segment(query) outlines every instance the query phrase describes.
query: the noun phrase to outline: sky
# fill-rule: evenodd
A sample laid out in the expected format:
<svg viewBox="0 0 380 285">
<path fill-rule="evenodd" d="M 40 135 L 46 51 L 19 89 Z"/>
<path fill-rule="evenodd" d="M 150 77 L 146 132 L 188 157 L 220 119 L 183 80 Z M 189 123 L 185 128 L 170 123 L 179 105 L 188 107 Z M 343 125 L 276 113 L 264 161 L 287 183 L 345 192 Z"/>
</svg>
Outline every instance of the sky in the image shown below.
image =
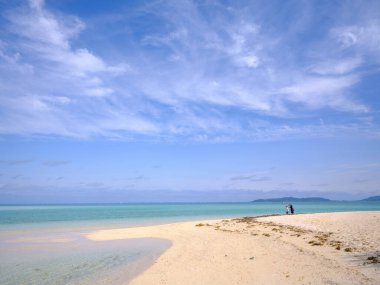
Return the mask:
<svg viewBox="0 0 380 285">
<path fill-rule="evenodd" d="M 123 1 L 51 0 L 10 1 L 0 0 L 0 204 L 25 203 L 232 202 L 283 196 L 309 197 L 318 196 L 334 199 L 359 199 L 380 194 L 380 1 L 180 1 Z"/>
</svg>

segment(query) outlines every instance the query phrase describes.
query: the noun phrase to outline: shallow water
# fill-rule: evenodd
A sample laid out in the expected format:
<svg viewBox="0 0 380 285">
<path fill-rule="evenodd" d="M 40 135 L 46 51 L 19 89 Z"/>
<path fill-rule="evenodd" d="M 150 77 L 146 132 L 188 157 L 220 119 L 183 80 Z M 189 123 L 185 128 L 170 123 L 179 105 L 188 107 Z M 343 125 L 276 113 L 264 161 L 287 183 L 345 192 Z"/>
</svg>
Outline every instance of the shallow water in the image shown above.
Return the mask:
<svg viewBox="0 0 380 285">
<path fill-rule="evenodd" d="M 1 254 L 0 263 L 0 284 L 33 284 L 37 285 L 64 284 L 127 284 L 135 276 L 144 270 L 170 246 L 170 241 L 158 239 L 136 239 L 109 241 L 91 241 L 86 239 L 83 232 L 66 232 L 50 234 L 46 233 L 30 232 L 26 234 L 13 234 L 3 235 L 0 239 L 0 250 Z"/>
<path fill-rule="evenodd" d="M 107 241 L 98 242 L 87 240 L 84 235 L 88 232 L 106 228 L 129 227 L 190 220 L 214 219 L 243 216 L 253 216 L 267 214 L 282 214 L 285 210 L 285 205 L 281 203 L 220 203 L 186 204 L 177 203 L 171 204 L 64 205 L 10 206 L 0 206 L 0 284 L 34 284 L 38 285 L 51 284 L 127 284 L 133 277 L 144 270 L 158 258 L 170 245 L 169 241 L 157 239 L 142 239 Z M 297 213 L 380 210 L 380 202 L 334 202 L 320 203 L 304 202 L 294 204 Z"/>
</svg>

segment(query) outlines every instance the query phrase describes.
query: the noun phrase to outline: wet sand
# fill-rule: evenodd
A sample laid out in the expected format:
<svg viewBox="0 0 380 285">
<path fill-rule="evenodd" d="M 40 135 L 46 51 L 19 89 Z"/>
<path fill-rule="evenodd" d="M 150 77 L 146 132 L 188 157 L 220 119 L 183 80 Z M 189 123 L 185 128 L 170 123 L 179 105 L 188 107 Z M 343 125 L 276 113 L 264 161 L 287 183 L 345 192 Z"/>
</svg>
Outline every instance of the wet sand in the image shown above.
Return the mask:
<svg viewBox="0 0 380 285">
<path fill-rule="evenodd" d="M 374 212 L 356 212 L 311 214 L 232 219 L 215 221 L 189 222 L 164 225 L 123 229 L 101 230 L 87 234 L 87 238 L 94 241 L 116 240 L 149 237 L 172 240 L 172 246 L 149 268 L 130 282 L 131 285 L 168 284 L 176 285 L 181 284 L 229 285 L 234 284 L 380 284 L 380 211 Z"/>
</svg>

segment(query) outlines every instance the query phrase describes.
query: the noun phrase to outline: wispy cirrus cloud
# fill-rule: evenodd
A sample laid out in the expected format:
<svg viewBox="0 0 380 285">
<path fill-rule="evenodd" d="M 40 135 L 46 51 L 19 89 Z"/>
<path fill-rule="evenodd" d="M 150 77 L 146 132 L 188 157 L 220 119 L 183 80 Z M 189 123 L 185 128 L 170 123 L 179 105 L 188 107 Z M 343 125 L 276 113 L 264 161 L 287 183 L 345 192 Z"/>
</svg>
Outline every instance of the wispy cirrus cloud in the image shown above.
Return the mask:
<svg viewBox="0 0 380 285">
<path fill-rule="evenodd" d="M 347 97 L 346 90 L 355 85 L 359 79 L 356 75 L 349 76 L 329 77 L 304 77 L 299 83 L 283 88 L 280 92 L 286 95 L 286 99 L 292 102 L 302 103 L 311 108 L 318 109 L 328 107 L 342 111 L 346 111 L 364 113 L 368 111 L 368 108 L 364 105 L 354 102 Z"/>
<path fill-rule="evenodd" d="M 379 137 L 378 115 L 373 109 L 372 103 L 355 92 L 365 77 L 362 71 L 378 57 L 380 21 L 376 16 L 355 18 L 351 21 L 338 17 L 318 30 L 318 36 L 300 43 L 298 34 L 322 27 L 312 25 L 314 4 L 299 4 L 299 9 L 306 9 L 308 17 L 288 25 L 276 23 L 271 17 L 274 7 L 267 2 L 258 13 L 254 2 L 243 9 L 238 4 L 224 5 L 216 1 L 201 5 L 193 1 L 156 1 L 127 8 L 128 12 L 107 18 L 107 22 L 87 21 L 83 17 L 53 10 L 43 1 L 32 0 L 15 8 L 10 8 L 2 14 L 6 22 L 4 36 L 0 43 L 0 104 L 1 114 L 0 133 L 5 134 L 70 136 L 80 138 L 102 137 L 116 139 L 219 141 L 238 141 L 285 138 L 289 135 L 304 137 L 323 135 L 346 136 L 356 132 L 373 137 Z M 322 125 L 318 123 L 320 114 L 338 114 L 344 119 L 327 121 Z M 96 46 L 89 40 L 94 32 L 103 38 L 103 42 Z M 373 116 L 373 123 L 363 125 L 360 116 Z M 121 35 L 116 41 L 109 32 L 115 27 Z M 102 46 L 105 41 L 112 48 L 112 52 Z M 338 16 L 343 8 L 334 7 Z M 367 15 L 369 8 L 360 12 Z M 256 121 L 266 122 L 264 126 Z"/>
<path fill-rule="evenodd" d="M 22 47 L 25 55 L 33 55 L 46 62 L 38 62 L 45 63 L 55 64 L 62 73 L 68 71 L 71 75 L 81 77 L 88 82 L 94 84 L 93 88 L 101 88 L 102 82 L 100 78 L 92 76 L 98 72 L 124 72 L 125 68 L 120 65 L 110 65 L 86 48 L 74 48 L 72 42 L 85 28 L 85 24 L 77 17 L 69 15 L 63 15 L 55 14 L 46 9 L 44 1 L 34 0 L 29 0 L 29 7 L 22 7 L 6 13 L 6 17 L 9 21 L 8 30 L 19 38 L 17 42 Z"/>
<path fill-rule="evenodd" d="M 61 166 L 62 165 L 68 164 L 71 162 L 67 160 L 48 160 L 43 162 L 43 165 L 51 167 Z"/>
<path fill-rule="evenodd" d="M 354 71 L 363 64 L 363 60 L 359 57 L 354 58 L 348 57 L 350 58 L 336 59 L 330 59 L 323 62 L 320 62 L 313 65 L 308 68 L 308 71 L 315 74 L 320 75 L 342 75 L 353 72 Z"/>
<path fill-rule="evenodd" d="M 86 187 L 95 188 L 102 188 L 107 186 L 104 183 L 100 182 L 92 182 L 90 183 L 86 183 L 85 185 Z"/>
<path fill-rule="evenodd" d="M 341 48 L 346 49 L 350 49 L 354 52 L 361 55 L 365 55 L 373 59 L 376 59 L 379 64 L 380 58 L 380 52 L 378 48 L 380 41 L 379 29 L 380 29 L 380 18 L 370 18 L 365 22 L 360 24 L 348 25 L 344 25 L 331 29 L 331 36 L 340 44 Z"/>
<path fill-rule="evenodd" d="M 359 184 L 363 184 L 369 181 L 369 179 L 357 179 L 352 181 L 354 182 L 352 183 Z"/>
<path fill-rule="evenodd" d="M 8 165 L 12 166 L 13 165 L 22 165 L 31 163 L 34 161 L 31 159 L 11 159 L 7 160 L 0 160 L 0 164 Z"/>
<path fill-rule="evenodd" d="M 272 178 L 268 176 L 261 176 L 256 174 L 252 174 L 250 175 L 246 175 L 234 176 L 229 180 L 236 181 L 245 181 L 256 182 L 267 181 L 272 180 Z"/>
</svg>

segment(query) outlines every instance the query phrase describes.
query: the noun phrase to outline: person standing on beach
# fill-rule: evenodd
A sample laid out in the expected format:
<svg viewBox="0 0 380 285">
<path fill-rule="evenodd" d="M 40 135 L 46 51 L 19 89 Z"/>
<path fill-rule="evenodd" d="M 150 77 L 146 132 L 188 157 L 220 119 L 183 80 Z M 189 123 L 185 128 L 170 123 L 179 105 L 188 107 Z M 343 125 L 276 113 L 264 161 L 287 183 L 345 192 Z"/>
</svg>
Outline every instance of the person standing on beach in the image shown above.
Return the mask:
<svg viewBox="0 0 380 285">
<path fill-rule="evenodd" d="M 290 211 L 290 208 L 288 203 L 286 206 L 286 215 L 288 215 Z"/>
<path fill-rule="evenodd" d="M 289 204 L 290 212 L 292 214 L 294 214 L 294 208 L 292 204 Z"/>
</svg>

